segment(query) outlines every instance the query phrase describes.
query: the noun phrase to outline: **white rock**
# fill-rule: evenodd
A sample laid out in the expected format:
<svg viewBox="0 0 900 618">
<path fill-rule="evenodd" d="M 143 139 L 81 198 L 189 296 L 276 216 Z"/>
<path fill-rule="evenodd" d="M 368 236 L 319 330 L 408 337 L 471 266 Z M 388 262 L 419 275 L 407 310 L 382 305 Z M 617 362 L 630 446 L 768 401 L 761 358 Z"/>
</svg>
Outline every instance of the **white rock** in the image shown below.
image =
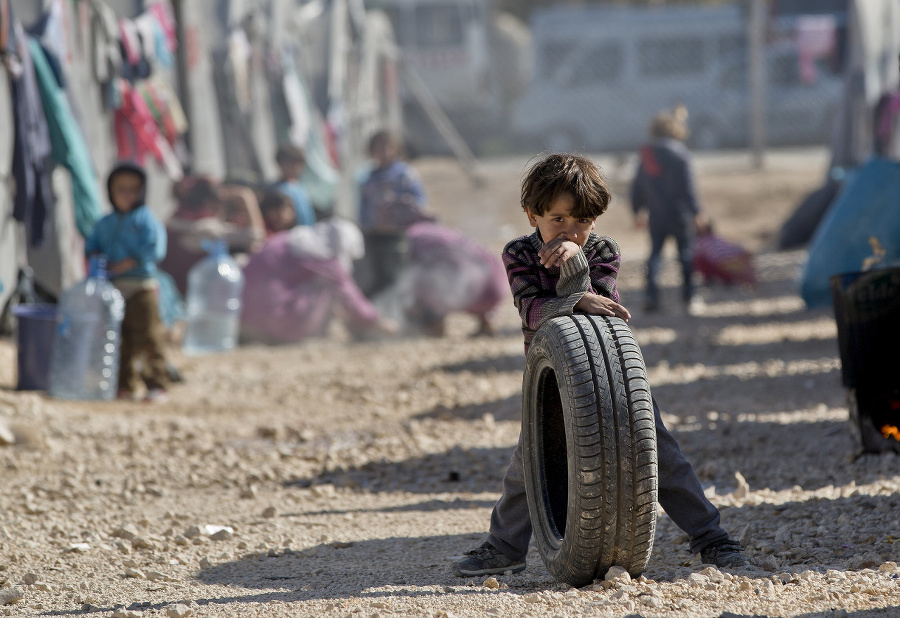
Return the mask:
<svg viewBox="0 0 900 618">
<path fill-rule="evenodd" d="M 16 438 L 14 432 L 4 423 L 0 421 L 0 446 L 12 445 L 16 442 Z"/>
<path fill-rule="evenodd" d="M 212 540 L 216 540 L 218 541 L 231 539 L 234 535 L 234 529 L 228 526 L 206 525 L 203 529 L 204 534 L 208 535 Z"/>
<path fill-rule="evenodd" d="M 133 524 L 127 524 L 115 530 L 112 534 L 112 536 L 121 538 L 131 540 L 140 535 L 137 527 Z"/>
<path fill-rule="evenodd" d="M 88 543 L 74 543 L 69 546 L 67 551 L 71 552 L 82 553 L 89 551 L 91 547 Z"/>
<path fill-rule="evenodd" d="M 193 613 L 192 609 L 188 606 L 184 604 L 178 603 L 167 607 L 167 618 L 186 618 L 192 615 Z"/>
<path fill-rule="evenodd" d="M 629 583 L 631 579 L 630 575 L 625 568 L 618 566 L 612 566 L 607 572 L 604 577 L 604 581 L 612 581 L 616 582 Z"/>
<path fill-rule="evenodd" d="M 735 500 L 745 500 L 749 496 L 750 492 L 749 485 L 745 479 L 739 471 L 735 471 L 735 478 L 737 482 L 737 486 L 733 492 L 732 495 Z"/>
<path fill-rule="evenodd" d="M 24 593 L 22 589 L 14 586 L 12 587 L 0 589 L 0 605 L 10 605 L 19 601 L 24 598 Z"/>
<path fill-rule="evenodd" d="M 126 568 L 124 573 L 127 578 L 146 579 L 145 574 L 141 570 L 133 568 Z"/>
<path fill-rule="evenodd" d="M 647 594 L 639 597 L 639 601 L 643 604 L 649 607 L 658 607 L 662 606 L 662 600 L 658 597 L 651 595 Z"/>
</svg>

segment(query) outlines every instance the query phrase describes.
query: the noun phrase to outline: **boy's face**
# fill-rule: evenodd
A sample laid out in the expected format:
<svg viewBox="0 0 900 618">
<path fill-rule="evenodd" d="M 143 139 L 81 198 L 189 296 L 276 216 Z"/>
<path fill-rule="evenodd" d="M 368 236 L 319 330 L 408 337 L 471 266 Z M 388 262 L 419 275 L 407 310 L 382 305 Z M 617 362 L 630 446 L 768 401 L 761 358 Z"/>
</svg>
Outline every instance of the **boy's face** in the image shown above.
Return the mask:
<svg viewBox="0 0 900 618">
<path fill-rule="evenodd" d="M 526 211 L 531 225 L 539 230 L 544 242 L 557 238 L 563 238 L 583 247 L 587 241 L 591 232 L 595 228 L 596 218 L 586 217 L 577 218 L 571 215 L 575 203 L 573 195 L 564 193 L 554 199 L 547 210 L 543 215 L 534 214 L 531 210 Z"/>
<path fill-rule="evenodd" d="M 121 212 L 128 212 L 140 205 L 138 202 L 143 189 L 143 180 L 139 175 L 127 172 L 123 172 L 115 175 L 110 184 L 110 196 L 114 206 Z"/>
<path fill-rule="evenodd" d="M 284 159 L 279 164 L 282 177 L 291 180 L 296 180 L 300 178 L 303 173 L 305 166 L 304 162 L 302 160 L 292 159 Z"/>
<path fill-rule="evenodd" d="M 276 207 L 269 208 L 263 214 L 266 225 L 273 233 L 290 229 L 296 224 L 296 213 L 291 203 L 285 202 Z"/>
</svg>

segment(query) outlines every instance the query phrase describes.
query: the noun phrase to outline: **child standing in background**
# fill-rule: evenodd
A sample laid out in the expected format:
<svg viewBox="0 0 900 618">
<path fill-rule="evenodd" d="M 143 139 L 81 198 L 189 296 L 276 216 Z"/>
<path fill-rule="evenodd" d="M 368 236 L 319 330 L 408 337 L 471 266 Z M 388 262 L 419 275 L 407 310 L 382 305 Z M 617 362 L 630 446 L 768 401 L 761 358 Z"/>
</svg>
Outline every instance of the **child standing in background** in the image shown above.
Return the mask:
<svg viewBox="0 0 900 618">
<path fill-rule="evenodd" d="M 651 252 L 647 262 L 645 308 L 650 313 L 661 309 L 658 279 L 664 243 L 670 237 L 675 238 L 682 274 L 682 301 L 687 309 L 692 310 L 695 289 L 692 280 L 695 233 L 705 228 L 705 217 L 700 208 L 696 193 L 690 154 L 683 141 L 687 138 L 687 109 L 679 104 L 672 112 L 664 111 L 655 116 L 650 127 L 651 141 L 641 148 L 639 167 L 632 185 L 631 199 L 636 225 L 639 229 L 648 228 L 650 237 Z"/>
<path fill-rule="evenodd" d="M 296 225 L 314 225 L 316 221 L 316 214 L 307 190 L 301 183 L 300 179 L 305 168 L 305 155 L 302 149 L 292 145 L 283 145 L 276 151 L 276 162 L 279 168 L 280 178 L 272 188 L 288 196 L 293 204 L 296 216 Z"/>
<path fill-rule="evenodd" d="M 146 175 L 142 167 L 129 162 L 120 162 L 111 170 L 107 182 L 108 195 L 114 211 L 98 221 L 84 249 L 88 255 L 103 254 L 107 260 L 107 269 L 111 282 L 122 294 L 125 300 L 125 313 L 121 328 L 121 351 L 118 393 L 120 399 L 132 399 L 142 379 L 146 386 L 145 401 L 159 403 L 165 402 L 170 379 L 163 350 L 163 332 L 157 300 L 157 263 L 165 257 L 167 240 L 165 228 L 145 203 Z M 143 357 L 143 369 L 139 374 L 135 368 L 135 360 Z"/>
</svg>

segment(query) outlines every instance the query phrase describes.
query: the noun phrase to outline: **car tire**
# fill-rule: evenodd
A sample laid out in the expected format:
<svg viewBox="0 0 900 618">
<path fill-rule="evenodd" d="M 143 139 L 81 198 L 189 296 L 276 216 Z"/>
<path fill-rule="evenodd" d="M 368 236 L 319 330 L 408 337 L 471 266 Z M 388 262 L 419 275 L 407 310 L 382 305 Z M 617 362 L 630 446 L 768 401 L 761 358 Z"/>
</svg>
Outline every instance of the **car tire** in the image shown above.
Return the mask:
<svg viewBox="0 0 900 618">
<path fill-rule="evenodd" d="M 602 316 L 573 315 L 551 319 L 538 330 L 527 354 L 523 388 L 523 432 L 526 493 L 535 541 L 547 569 L 558 580 L 580 587 L 604 576 L 610 567 L 618 564 L 635 577 L 645 569 L 651 553 L 656 524 L 657 486 L 656 430 L 651 395 L 641 351 L 630 329 L 622 319 Z"/>
</svg>

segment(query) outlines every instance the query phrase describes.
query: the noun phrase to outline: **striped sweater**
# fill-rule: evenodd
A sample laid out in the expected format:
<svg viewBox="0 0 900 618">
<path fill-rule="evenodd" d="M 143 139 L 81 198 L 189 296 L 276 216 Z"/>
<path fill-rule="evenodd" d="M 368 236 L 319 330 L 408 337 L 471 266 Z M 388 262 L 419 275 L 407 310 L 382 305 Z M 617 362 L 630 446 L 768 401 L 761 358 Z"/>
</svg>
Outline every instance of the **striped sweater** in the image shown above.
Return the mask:
<svg viewBox="0 0 900 618">
<path fill-rule="evenodd" d="M 617 243 L 611 238 L 592 233 L 582 250 L 560 266 L 548 268 L 541 265 L 538 253 L 543 243 L 538 231 L 531 235 L 520 237 L 509 242 L 504 249 L 502 257 L 515 304 L 521 316 L 526 352 L 537 330 L 547 319 L 574 313 L 574 307 L 587 292 L 603 295 L 617 302 L 619 298 L 616 283 L 621 257 Z"/>
</svg>

